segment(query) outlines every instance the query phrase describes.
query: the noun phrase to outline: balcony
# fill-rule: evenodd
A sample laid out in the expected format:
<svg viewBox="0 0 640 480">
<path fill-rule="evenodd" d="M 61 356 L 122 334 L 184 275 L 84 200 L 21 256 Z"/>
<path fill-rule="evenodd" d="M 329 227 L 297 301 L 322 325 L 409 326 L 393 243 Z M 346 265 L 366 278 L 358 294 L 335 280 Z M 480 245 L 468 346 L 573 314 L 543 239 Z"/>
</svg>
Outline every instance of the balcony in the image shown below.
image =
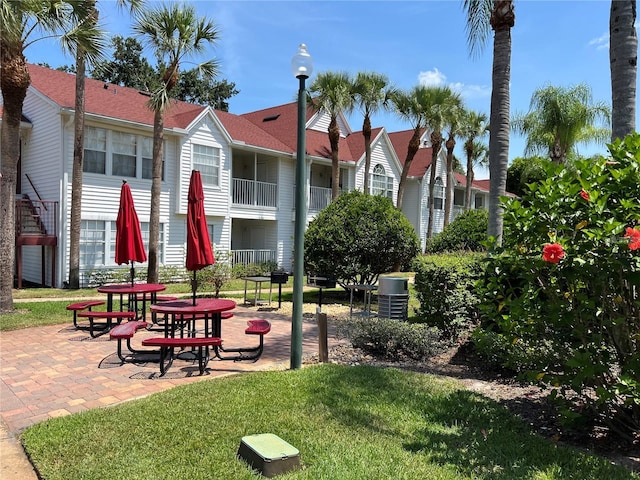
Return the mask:
<svg viewBox="0 0 640 480">
<path fill-rule="evenodd" d="M 246 179 L 233 178 L 232 201 L 234 205 L 248 206 L 269 207 L 273 208 L 277 207 L 277 184 Z"/>
<path fill-rule="evenodd" d="M 276 255 L 275 250 L 265 249 L 245 249 L 243 250 L 231 250 L 230 254 L 231 256 L 231 262 L 232 266 L 235 265 L 263 264 L 269 262 L 276 262 Z"/>
<path fill-rule="evenodd" d="M 314 211 L 320 211 L 327 207 L 331 203 L 332 195 L 332 189 L 330 188 L 310 186 L 309 206 L 309 210 Z"/>
</svg>

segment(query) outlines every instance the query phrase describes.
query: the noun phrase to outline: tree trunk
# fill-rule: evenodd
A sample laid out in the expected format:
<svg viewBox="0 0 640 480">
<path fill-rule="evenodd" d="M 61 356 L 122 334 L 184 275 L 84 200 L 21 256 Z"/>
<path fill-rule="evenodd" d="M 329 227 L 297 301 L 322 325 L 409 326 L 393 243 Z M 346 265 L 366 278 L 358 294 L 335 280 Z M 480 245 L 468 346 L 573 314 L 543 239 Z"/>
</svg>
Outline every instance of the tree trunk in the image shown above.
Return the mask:
<svg viewBox="0 0 640 480">
<path fill-rule="evenodd" d="M 86 65 L 84 51 L 79 46 L 76 55 L 76 86 L 74 124 L 74 151 L 72 173 L 72 187 L 70 231 L 69 276 L 69 288 L 76 289 L 80 288 L 80 244 L 81 222 L 81 206 L 83 182 L 84 140 L 85 94 L 85 69 Z"/>
<path fill-rule="evenodd" d="M 456 144 L 454 136 L 450 136 L 447 140 L 446 145 L 447 152 L 446 171 L 445 194 L 444 228 L 450 223 L 453 200 L 453 188 L 454 184 L 453 177 L 453 152 Z"/>
<path fill-rule="evenodd" d="M 515 19 L 513 1 L 496 0 L 491 20 L 491 24 L 494 30 L 494 41 L 490 122 L 489 159 L 490 184 L 488 230 L 488 235 L 496 239 L 497 245 L 502 245 L 503 223 L 503 211 L 501 204 L 500 197 L 505 194 L 509 149 L 510 119 L 510 96 L 509 85 L 510 81 L 511 29 Z"/>
<path fill-rule="evenodd" d="M 13 312 L 13 298 L 12 293 L 15 265 L 15 199 L 17 178 L 17 166 L 20 154 L 20 124 L 24 99 L 30 82 L 30 78 L 26 62 L 21 49 L 16 48 L 0 40 L 0 86 L 2 90 L 3 104 L 3 117 L 0 128 L 0 272 L 0 313 Z"/>
<path fill-rule="evenodd" d="M 150 207 L 148 260 L 147 283 L 158 283 L 159 275 L 159 225 L 161 194 L 162 169 L 163 149 L 163 126 L 164 114 L 161 109 L 156 109 L 154 116 L 153 159 L 152 170 L 151 203 Z"/>
<path fill-rule="evenodd" d="M 339 149 L 340 131 L 335 117 L 332 117 L 330 123 L 328 130 L 328 134 L 331 148 L 332 168 L 332 202 L 339 196 L 340 190 L 339 184 L 340 180 L 339 155 Z"/>
<path fill-rule="evenodd" d="M 417 126 L 414 130 L 414 132 L 408 146 L 406 158 L 403 167 L 398 187 L 396 206 L 398 210 L 402 210 L 403 196 L 406 184 L 406 180 L 410 166 L 419 148 L 421 127 Z"/>
<path fill-rule="evenodd" d="M 636 16 L 636 0 L 612 0 L 610 11 L 610 63 L 612 94 L 612 141 L 618 138 L 623 138 L 628 134 L 635 131 L 636 103 L 637 54 L 638 44 L 635 24 Z"/>
<path fill-rule="evenodd" d="M 472 184 L 474 179 L 473 162 L 473 142 L 465 142 L 465 150 L 467 158 L 466 174 L 465 197 L 464 205 L 465 207 L 465 211 L 471 210 L 471 196 Z"/>
<path fill-rule="evenodd" d="M 427 238 L 432 238 L 434 226 L 434 213 L 435 215 L 434 200 L 435 184 L 438 156 L 442 143 L 442 137 L 441 132 L 431 132 L 432 154 L 432 160 L 430 168 L 429 191 L 429 211 L 427 233 Z"/>
<path fill-rule="evenodd" d="M 371 123 L 369 115 L 365 115 L 363 123 L 363 133 L 365 144 L 365 168 L 364 177 L 363 190 L 365 194 L 369 194 L 370 192 L 369 178 L 371 162 Z"/>
</svg>

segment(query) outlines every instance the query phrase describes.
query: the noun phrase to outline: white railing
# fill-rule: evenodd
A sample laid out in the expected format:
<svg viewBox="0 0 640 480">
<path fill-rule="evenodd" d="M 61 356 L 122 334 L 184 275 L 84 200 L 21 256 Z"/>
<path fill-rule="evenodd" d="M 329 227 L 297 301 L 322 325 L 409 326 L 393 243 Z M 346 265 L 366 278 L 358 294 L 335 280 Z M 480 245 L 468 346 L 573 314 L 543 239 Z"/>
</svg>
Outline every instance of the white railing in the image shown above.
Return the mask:
<svg viewBox="0 0 640 480">
<path fill-rule="evenodd" d="M 309 210 L 318 211 L 322 210 L 328 206 L 331 202 L 332 196 L 332 188 L 317 187 L 311 186 L 310 189 L 309 206 Z"/>
<path fill-rule="evenodd" d="M 251 205 L 267 207 L 277 207 L 277 184 L 245 179 L 233 178 L 233 190 L 232 194 L 233 204 L 240 205 Z"/>
<path fill-rule="evenodd" d="M 268 262 L 276 262 L 276 257 L 275 250 L 263 249 L 251 250 L 253 249 L 247 249 L 245 250 L 231 250 L 231 259 L 232 265 L 240 264 L 244 265 L 251 264 L 260 264 Z"/>
</svg>

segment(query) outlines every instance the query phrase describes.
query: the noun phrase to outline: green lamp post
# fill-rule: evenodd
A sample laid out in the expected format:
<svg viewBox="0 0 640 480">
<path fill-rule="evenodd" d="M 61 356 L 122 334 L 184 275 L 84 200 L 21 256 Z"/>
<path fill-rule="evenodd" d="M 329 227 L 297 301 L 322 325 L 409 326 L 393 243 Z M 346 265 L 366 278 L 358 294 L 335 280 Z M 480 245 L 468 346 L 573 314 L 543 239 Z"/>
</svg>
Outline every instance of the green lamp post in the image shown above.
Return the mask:
<svg viewBox="0 0 640 480">
<path fill-rule="evenodd" d="M 299 79 L 298 103 L 296 179 L 295 218 L 294 241 L 294 269 L 293 302 L 290 369 L 297 369 L 301 367 L 302 359 L 302 334 L 304 263 L 304 235 L 306 223 L 307 208 L 306 203 L 306 175 L 305 171 L 306 137 L 306 100 L 305 81 L 311 75 L 313 67 L 312 59 L 305 44 L 301 44 L 297 52 L 292 59 L 291 66 L 294 76 Z"/>
</svg>

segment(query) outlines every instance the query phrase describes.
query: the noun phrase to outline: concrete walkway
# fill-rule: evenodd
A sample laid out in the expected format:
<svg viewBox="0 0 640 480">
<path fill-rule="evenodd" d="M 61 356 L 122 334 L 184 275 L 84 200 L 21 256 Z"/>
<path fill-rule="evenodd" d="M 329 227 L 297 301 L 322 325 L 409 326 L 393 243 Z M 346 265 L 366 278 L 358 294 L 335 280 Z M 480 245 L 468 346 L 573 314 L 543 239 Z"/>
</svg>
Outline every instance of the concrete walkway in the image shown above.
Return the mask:
<svg viewBox="0 0 640 480">
<path fill-rule="evenodd" d="M 19 442 L 19 435 L 26 427 L 48 419 L 71 414 L 93 408 L 108 406 L 165 390 L 176 386 L 242 372 L 289 368 L 290 352 L 291 318 L 272 308 L 239 307 L 234 310 L 234 317 L 223 322 L 223 341 L 226 346 L 247 346 L 257 344 L 257 337 L 244 335 L 246 320 L 254 318 L 268 319 L 273 327 L 266 337 L 263 356 L 256 363 L 211 360 L 204 376 L 198 376 L 198 364 L 176 359 L 165 377 L 160 377 L 158 363 L 130 363 L 122 365 L 116 354 L 116 342 L 109 340 L 108 334 L 94 339 L 84 331 L 74 329 L 69 315 L 69 324 L 31 328 L 0 333 L 0 478 L 7 480 L 38 479 Z M 317 326 L 313 315 L 305 309 L 305 319 L 303 323 L 303 357 L 318 353 Z M 159 332 L 139 331 L 132 341 L 134 348 L 146 337 L 163 335 Z M 340 342 L 330 336 L 328 348 Z M 307 305 L 310 312 L 315 311 L 315 305 Z"/>
</svg>

